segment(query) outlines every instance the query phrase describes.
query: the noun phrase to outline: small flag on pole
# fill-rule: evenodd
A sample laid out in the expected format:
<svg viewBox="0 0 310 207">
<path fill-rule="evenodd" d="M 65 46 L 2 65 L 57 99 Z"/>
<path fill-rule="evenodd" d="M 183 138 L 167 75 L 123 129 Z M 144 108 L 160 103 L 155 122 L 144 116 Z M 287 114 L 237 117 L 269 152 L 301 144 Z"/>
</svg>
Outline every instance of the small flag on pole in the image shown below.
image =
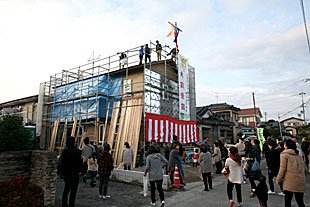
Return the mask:
<svg viewBox="0 0 310 207">
<path fill-rule="evenodd" d="M 177 41 L 178 35 L 181 30 L 182 33 L 182 30 L 175 25 L 171 24 L 173 23 L 167 22 L 169 23 L 171 27 L 171 29 L 170 33 L 166 36 L 170 38 L 173 34 L 174 35 L 174 39 L 175 38 L 173 42 L 177 43 L 176 44 L 177 49 L 178 48 L 178 44 Z"/>
</svg>

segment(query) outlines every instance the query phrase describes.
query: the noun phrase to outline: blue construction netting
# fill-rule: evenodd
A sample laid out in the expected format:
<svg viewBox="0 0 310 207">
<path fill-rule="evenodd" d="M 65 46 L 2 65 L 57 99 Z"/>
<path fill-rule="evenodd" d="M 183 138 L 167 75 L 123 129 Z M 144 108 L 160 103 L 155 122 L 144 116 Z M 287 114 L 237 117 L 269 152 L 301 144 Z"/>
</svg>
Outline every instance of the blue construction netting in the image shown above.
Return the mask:
<svg viewBox="0 0 310 207">
<path fill-rule="evenodd" d="M 103 75 L 85 80 L 76 82 L 58 87 L 55 90 L 55 96 L 54 101 L 66 101 L 53 104 L 51 108 L 51 122 L 53 122 L 58 118 L 63 123 L 67 117 L 69 123 L 73 121 L 75 117 L 79 119 L 86 119 L 100 117 L 106 117 L 106 113 L 108 102 L 110 102 L 109 111 L 109 117 L 111 117 L 113 109 L 114 101 L 121 101 L 121 96 L 122 91 L 123 73 L 118 73 L 116 74 L 112 74 L 108 76 Z M 98 93 L 98 100 L 96 96 L 90 97 L 89 96 L 93 95 Z"/>
</svg>

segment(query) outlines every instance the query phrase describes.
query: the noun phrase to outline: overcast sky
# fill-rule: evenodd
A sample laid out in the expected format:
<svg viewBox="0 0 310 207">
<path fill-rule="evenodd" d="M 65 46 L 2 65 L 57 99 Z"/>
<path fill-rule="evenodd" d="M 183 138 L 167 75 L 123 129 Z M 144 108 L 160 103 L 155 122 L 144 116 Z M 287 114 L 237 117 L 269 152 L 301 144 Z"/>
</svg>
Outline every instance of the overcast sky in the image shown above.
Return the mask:
<svg viewBox="0 0 310 207">
<path fill-rule="evenodd" d="M 171 31 L 167 21 L 176 22 L 183 31 L 179 36 L 179 44 L 180 52 L 189 59 L 189 63 L 196 68 L 196 93 L 198 106 L 225 102 L 241 108 L 253 107 L 251 93 L 256 92 L 256 103 L 263 113 L 267 112 L 267 119 L 276 118 L 278 111 L 282 118 L 299 115 L 301 109 L 291 110 L 301 105 L 301 97 L 297 94 L 302 91 L 306 92 L 305 101 L 310 98 L 310 83 L 302 80 L 310 77 L 310 57 L 307 45 L 300 4 L 299 0 L 203 0 L 198 1 L 172 0 L 168 1 L 148 0 L 141 1 L 135 0 L 119 1 L 103 0 L 74 0 L 70 1 L 50 0 L 0 0 L 0 68 L 1 72 L 0 91 L 0 102 L 2 102 L 38 94 L 40 82 L 48 81 L 50 76 L 64 69 L 68 69 L 86 63 L 92 52 L 103 57 L 158 39 L 161 43 L 173 46 L 173 40 L 165 36 Z M 310 1 L 305 1 L 306 16 L 310 18 Z M 306 107 L 307 118 L 310 118 L 310 102 Z"/>
</svg>

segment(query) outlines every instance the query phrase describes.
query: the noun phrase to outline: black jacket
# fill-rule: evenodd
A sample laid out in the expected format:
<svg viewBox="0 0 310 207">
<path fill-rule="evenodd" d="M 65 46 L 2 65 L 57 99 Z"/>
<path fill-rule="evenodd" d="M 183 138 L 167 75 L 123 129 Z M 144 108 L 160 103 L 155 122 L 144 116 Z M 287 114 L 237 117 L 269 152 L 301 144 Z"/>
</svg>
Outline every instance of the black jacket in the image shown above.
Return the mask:
<svg viewBox="0 0 310 207">
<path fill-rule="evenodd" d="M 146 55 L 150 55 L 151 53 L 151 51 L 149 47 L 147 45 L 145 48 L 145 53 Z"/>
<path fill-rule="evenodd" d="M 309 150 L 309 142 L 307 141 L 303 141 L 301 147 L 301 148 L 305 155 L 306 153 L 308 156 Z"/>
<path fill-rule="evenodd" d="M 262 183 L 261 181 L 257 186 L 255 190 L 255 194 L 256 194 L 258 199 L 262 201 L 267 201 L 268 199 L 268 188 L 265 182 Z"/>
<path fill-rule="evenodd" d="M 64 176 L 76 175 L 82 172 L 83 166 L 83 160 L 81 156 L 81 151 L 76 148 L 67 148 L 62 152 L 61 161 L 61 171 Z"/>
<path fill-rule="evenodd" d="M 172 146 L 174 144 L 178 144 L 180 147 L 179 151 L 179 155 L 182 156 L 183 154 L 184 149 L 183 151 L 183 145 L 178 141 L 173 141 L 173 142 L 171 146 L 171 150 L 172 150 Z"/>
<path fill-rule="evenodd" d="M 156 47 L 156 51 L 161 50 L 162 50 L 162 48 L 161 44 L 157 44 Z"/>
<path fill-rule="evenodd" d="M 276 149 L 272 149 L 270 152 L 270 156 L 268 158 L 268 170 L 270 170 L 272 175 L 277 176 L 279 171 L 280 165 L 280 151 L 277 147 Z M 271 173 L 269 172 L 268 172 L 269 174 Z"/>
</svg>

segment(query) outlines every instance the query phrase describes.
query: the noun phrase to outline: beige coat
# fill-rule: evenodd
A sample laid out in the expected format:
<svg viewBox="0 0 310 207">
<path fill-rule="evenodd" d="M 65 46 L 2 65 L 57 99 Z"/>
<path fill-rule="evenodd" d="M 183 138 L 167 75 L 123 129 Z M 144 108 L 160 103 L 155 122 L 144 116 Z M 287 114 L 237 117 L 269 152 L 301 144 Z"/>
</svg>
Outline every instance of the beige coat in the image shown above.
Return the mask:
<svg viewBox="0 0 310 207">
<path fill-rule="evenodd" d="M 302 158 L 302 157 L 295 153 L 295 151 L 291 149 L 287 149 L 282 152 L 280 158 L 280 169 L 277 178 L 277 183 L 278 183 L 282 180 L 284 181 L 283 185 L 283 189 L 288 191 L 295 192 L 305 192 L 306 190 L 306 166 Z"/>
</svg>

